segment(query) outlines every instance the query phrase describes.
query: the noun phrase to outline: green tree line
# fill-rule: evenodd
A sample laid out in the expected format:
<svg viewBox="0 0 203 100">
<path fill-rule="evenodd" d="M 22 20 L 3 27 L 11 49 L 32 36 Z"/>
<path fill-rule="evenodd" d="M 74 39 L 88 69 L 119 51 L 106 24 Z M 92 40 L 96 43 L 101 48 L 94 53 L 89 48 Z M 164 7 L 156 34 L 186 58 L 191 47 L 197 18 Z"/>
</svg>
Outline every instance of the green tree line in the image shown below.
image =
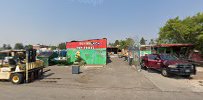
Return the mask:
<svg viewBox="0 0 203 100">
<path fill-rule="evenodd" d="M 22 43 L 17 43 L 13 46 L 15 47 L 13 49 L 10 44 L 3 44 L 1 48 L 0 46 L 0 50 L 8 50 L 15 49 L 18 50 L 25 49 L 29 48 L 27 49 L 32 48 L 34 47 L 31 45 L 25 45 Z M 53 50 L 54 50 L 58 48 L 58 49 L 62 49 L 60 50 L 66 49 L 66 43 L 64 42 L 65 43 L 61 43 L 56 46 L 48 46 Z"/>
<path fill-rule="evenodd" d="M 199 13 L 193 16 L 190 16 L 183 19 L 181 19 L 178 17 L 171 19 L 168 20 L 163 27 L 160 28 L 159 37 L 157 40 L 158 43 L 188 43 L 193 44 L 195 45 L 195 49 L 197 49 L 203 52 L 203 13 Z"/>
<path fill-rule="evenodd" d="M 137 45 L 135 44 L 143 45 L 147 45 L 146 41 L 148 40 L 144 39 L 144 37 L 143 37 L 139 40 L 134 41 L 136 40 L 132 38 L 127 38 L 123 40 L 117 40 L 113 43 L 109 43 L 109 46 L 116 47 L 118 47 L 120 49 L 128 49 L 128 47 L 133 46 Z M 155 39 L 150 39 L 149 44 L 152 45 L 156 44 L 154 40 Z M 140 42 L 135 42 L 138 41 Z"/>
<path fill-rule="evenodd" d="M 128 47 L 133 46 L 135 42 L 132 38 L 127 38 L 123 40 L 117 40 L 113 43 L 109 43 L 109 46 L 116 47 L 118 47 L 120 49 L 128 49 Z"/>
</svg>

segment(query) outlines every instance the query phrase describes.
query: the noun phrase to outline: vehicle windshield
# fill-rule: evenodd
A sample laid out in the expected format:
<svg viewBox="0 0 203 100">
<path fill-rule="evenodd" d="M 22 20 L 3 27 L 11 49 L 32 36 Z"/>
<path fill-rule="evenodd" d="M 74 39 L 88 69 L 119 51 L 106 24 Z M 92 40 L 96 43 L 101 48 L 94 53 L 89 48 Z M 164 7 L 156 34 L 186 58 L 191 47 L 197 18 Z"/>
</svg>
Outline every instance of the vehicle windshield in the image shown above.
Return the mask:
<svg viewBox="0 0 203 100">
<path fill-rule="evenodd" d="M 178 58 L 174 56 L 170 55 L 160 55 L 160 58 L 163 60 L 177 60 Z"/>
</svg>

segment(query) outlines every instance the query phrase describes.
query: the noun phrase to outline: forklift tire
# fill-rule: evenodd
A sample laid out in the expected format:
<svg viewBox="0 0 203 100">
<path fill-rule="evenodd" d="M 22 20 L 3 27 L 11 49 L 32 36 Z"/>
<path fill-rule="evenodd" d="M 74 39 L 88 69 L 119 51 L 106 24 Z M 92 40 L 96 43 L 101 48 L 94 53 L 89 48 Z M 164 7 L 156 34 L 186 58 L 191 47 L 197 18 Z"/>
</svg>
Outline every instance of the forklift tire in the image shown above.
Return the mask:
<svg viewBox="0 0 203 100">
<path fill-rule="evenodd" d="M 38 76 L 38 79 L 41 78 L 42 74 L 41 76 L 41 70 L 38 70 L 38 74 L 37 72 Z"/>
<path fill-rule="evenodd" d="M 30 82 L 33 82 L 35 79 L 35 74 L 36 73 L 32 72 L 31 71 Z"/>
<path fill-rule="evenodd" d="M 42 76 L 44 72 L 43 73 L 43 69 L 41 69 L 40 72 L 41 76 Z"/>
<path fill-rule="evenodd" d="M 11 82 L 14 84 L 19 84 L 23 83 L 23 74 L 19 73 L 15 73 L 11 75 Z"/>
<path fill-rule="evenodd" d="M 35 78 L 36 79 L 40 78 L 39 77 L 39 70 L 37 70 L 34 72 Z"/>
</svg>

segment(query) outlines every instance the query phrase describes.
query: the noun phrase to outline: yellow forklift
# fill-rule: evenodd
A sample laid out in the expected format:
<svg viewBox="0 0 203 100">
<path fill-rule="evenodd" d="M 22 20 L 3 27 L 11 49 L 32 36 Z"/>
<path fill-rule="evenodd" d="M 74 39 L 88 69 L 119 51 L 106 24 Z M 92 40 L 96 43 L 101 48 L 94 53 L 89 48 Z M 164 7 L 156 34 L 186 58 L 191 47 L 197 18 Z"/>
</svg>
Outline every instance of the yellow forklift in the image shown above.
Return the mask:
<svg viewBox="0 0 203 100">
<path fill-rule="evenodd" d="M 24 51 L 7 51 L 6 53 L 4 52 L 0 52 L 1 56 L 0 64 L 0 80 L 8 80 L 12 82 L 14 84 L 18 84 L 31 82 L 38 78 L 43 74 L 43 70 L 44 66 L 43 61 L 39 60 L 36 60 L 36 50 L 32 49 L 28 49 Z M 3 55 L 5 56 L 2 57 L 2 55 Z"/>
</svg>

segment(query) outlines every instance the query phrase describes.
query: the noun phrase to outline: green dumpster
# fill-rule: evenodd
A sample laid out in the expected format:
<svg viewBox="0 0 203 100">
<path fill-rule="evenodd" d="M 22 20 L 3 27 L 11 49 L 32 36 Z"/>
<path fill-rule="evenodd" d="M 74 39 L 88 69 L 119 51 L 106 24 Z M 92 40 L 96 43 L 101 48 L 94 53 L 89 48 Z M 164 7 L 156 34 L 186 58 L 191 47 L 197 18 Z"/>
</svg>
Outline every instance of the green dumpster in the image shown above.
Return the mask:
<svg viewBox="0 0 203 100">
<path fill-rule="evenodd" d="M 41 52 L 37 57 L 37 59 L 41 59 L 40 60 L 44 61 L 44 66 L 46 67 L 54 64 L 54 58 L 57 58 L 58 56 L 58 54 L 54 52 Z"/>
</svg>

